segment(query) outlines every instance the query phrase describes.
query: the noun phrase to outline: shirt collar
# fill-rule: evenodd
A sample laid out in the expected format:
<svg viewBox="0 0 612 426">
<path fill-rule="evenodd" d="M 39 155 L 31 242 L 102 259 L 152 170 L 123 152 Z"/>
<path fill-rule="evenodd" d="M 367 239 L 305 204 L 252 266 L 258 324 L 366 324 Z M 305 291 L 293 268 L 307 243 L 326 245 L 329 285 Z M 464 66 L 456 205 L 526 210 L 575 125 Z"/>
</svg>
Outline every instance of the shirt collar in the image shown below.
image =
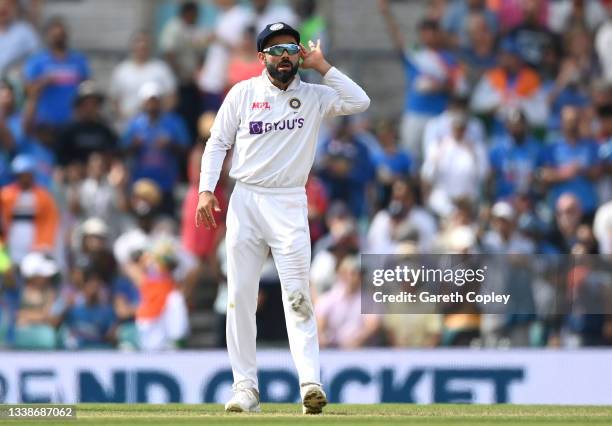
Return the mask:
<svg viewBox="0 0 612 426">
<path fill-rule="evenodd" d="M 267 69 L 264 68 L 261 75 L 264 85 L 272 90 L 282 91 L 272 83 L 270 79 L 268 74 Z M 297 72 L 292 81 L 288 87 L 285 91 L 291 91 L 297 89 L 301 83 L 301 78 Z"/>
</svg>

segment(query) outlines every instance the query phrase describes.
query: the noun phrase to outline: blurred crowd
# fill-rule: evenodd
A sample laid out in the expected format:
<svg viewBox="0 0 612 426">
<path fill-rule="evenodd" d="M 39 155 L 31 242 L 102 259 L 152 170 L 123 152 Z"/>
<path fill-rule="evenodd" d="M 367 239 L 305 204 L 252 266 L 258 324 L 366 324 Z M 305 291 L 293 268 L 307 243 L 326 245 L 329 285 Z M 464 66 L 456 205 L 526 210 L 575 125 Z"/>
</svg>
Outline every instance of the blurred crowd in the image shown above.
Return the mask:
<svg viewBox="0 0 612 426">
<path fill-rule="evenodd" d="M 312 249 L 311 285 L 322 347 L 353 348 L 374 345 L 405 347 L 463 346 L 583 346 L 612 344 L 612 316 L 573 309 L 563 313 L 534 309 L 532 314 L 500 316 L 465 311 L 407 315 L 361 315 L 361 254 L 480 253 L 502 255 L 612 255 L 612 0 L 445 0 L 427 2 L 426 11 L 414 29 L 396 19 L 401 2 L 378 0 L 380 25 L 388 31 L 388 50 L 405 71 L 404 109 L 393 116 L 373 120 L 374 113 L 329 121 L 322 130 L 315 164 L 306 186 Z M 0 236 L 0 349 L 76 349 L 109 348 L 153 350 L 224 345 L 226 297 L 224 238 L 224 216 L 232 189 L 228 156 L 216 193 L 221 205 L 216 231 L 195 227 L 200 159 L 216 113 L 226 92 L 237 82 L 261 74 L 263 67 L 256 58 L 255 36 L 267 23 L 283 21 L 299 29 L 303 40 L 320 39 L 328 51 L 326 24 L 316 0 L 181 2 L 158 36 L 140 30 L 131 37 L 127 57 L 113 68 L 108 87 L 101 87 L 86 54 L 72 48 L 69 23 L 57 16 L 41 22 L 44 1 L 0 0 Z M 258 338 L 270 344 L 286 337 L 276 271 L 271 257 L 264 267 L 258 302 Z M 572 297 L 582 291 L 609 302 L 612 277 L 586 262 L 566 271 Z M 214 27 L 199 25 L 202 3 L 216 10 Z M 197 337 L 205 328 L 214 338 L 205 345 Z M 320 83 L 320 76 L 302 73 L 302 80 Z"/>
</svg>

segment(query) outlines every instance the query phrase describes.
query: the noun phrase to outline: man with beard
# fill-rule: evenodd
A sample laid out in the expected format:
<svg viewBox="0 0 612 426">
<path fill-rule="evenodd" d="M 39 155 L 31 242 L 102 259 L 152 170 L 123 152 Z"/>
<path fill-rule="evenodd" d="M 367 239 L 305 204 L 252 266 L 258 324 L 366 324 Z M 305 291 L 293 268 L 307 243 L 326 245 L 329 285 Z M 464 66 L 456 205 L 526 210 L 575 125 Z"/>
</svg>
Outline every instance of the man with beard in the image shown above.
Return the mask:
<svg viewBox="0 0 612 426">
<path fill-rule="evenodd" d="M 235 144 L 230 174 L 237 182 L 231 198 L 227 215 L 227 255 L 228 301 L 226 330 L 228 347 L 234 378 L 234 396 L 225 406 L 226 411 L 243 412 L 260 412 L 256 362 L 256 330 L 255 317 L 259 277 L 270 248 L 281 280 L 283 302 L 291 352 L 298 371 L 304 414 L 320 414 L 327 400 L 320 383 L 319 350 L 316 324 L 308 284 L 311 253 L 307 217 L 307 201 L 304 187 L 314 160 L 318 131 L 323 119 L 334 116 L 354 114 L 367 110 L 370 101 L 365 92 L 354 82 L 327 62 L 318 43 L 309 42 L 309 51 L 301 44 L 299 32 L 284 23 L 268 24 L 257 38 L 258 59 L 267 67 L 260 76 L 239 83 L 230 90 L 215 120 L 202 160 L 196 225 L 204 224 L 208 228 L 217 226 L 213 215 L 220 211 L 219 204 L 213 193 L 219 177 L 226 152 Z M 301 69 L 314 69 L 323 76 L 324 85 L 303 83 L 297 73 L 301 61 Z"/>
</svg>

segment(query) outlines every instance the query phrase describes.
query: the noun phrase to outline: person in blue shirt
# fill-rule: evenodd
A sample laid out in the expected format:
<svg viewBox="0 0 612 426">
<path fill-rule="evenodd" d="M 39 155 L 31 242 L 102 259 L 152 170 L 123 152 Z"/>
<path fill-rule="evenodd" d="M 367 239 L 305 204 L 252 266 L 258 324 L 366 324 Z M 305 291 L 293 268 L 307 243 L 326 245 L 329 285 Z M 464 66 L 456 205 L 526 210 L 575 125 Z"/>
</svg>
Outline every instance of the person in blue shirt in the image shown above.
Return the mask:
<svg viewBox="0 0 612 426">
<path fill-rule="evenodd" d="M 375 169 L 368 149 L 364 143 L 354 136 L 349 119 L 344 119 L 334 137 L 324 142 L 322 146 L 322 156 L 320 164 L 319 176 L 323 182 L 330 200 L 338 200 L 346 203 L 353 216 L 359 219 L 366 217 L 367 213 L 366 193 L 369 185 L 375 177 Z"/>
<path fill-rule="evenodd" d="M 378 124 L 376 131 L 380 148 L 372 154 L 372 159 L 376 172 L 377 180 L 380 187 L 380 192 L 378 201 L 380 206 L 386 206 L 389 202 L 391 194 L 391 187 L 395 181 L 401 180 L 409 178 L 412 171 L 412 160 L 409 154 L 398 149 L 397 144 L 397 131 L 393 124 L 389 122 L 382 122 Z"/>
<path fill-rule="evenodd" d="M 579 128 L 581 116 L 580 110 L 573 106 L 566 106 L 562 109 L 561 116 L 563 135 L 559 141 L 549 146 L 545 154 L 543 166 L 540 173 L 541 180 L 550 186 L 549 194 L 551 206 L 555 206 L 558 199 L 563 193 L 571 193 L 577 197 L 586 216 L 591 217 L 598 205 L 598 197 L 594 183 L 598 178 L 601 171 L 600 162 L 598 158 L 598 148 L 595 142 L 581 137 Z"/>
<path fill-rule="evenodd" d="M 121 140 L 122 147 L 126 152 L 131 162 L 132 182 L 142 178 L 148 178 L 158 184 L 163 194 L 161 210 L 173 216 L 175 204 L 173 196 L 173 188 L 180 176 L 180 162 L 184 161 L 189 143 L 188 132 L 185 124 L 179 116 L 173 113 L 163 111 L 161 98 L 163 94 L 158 84 L 153 82 L 148 82 L 143 85 L 139 93 L 142 104 L 142 112 L 128 122 L 127 127 Z"/>
<path fill-rule="evenodd" d="M 7 161 L 14 156 L 20 154 L 26 154 L 34 158 L 37 164 L 35 178 L 37 183 L 49 189 L 52 183 L 53 168 L 56 163 L 53 148 L 53 130 L 48 125 L 43 123 L 37 124 L 32 121 L 34 105 L 31 99 L 27 100 L 23 110 L 18 110 L 16 104 L 14 90 L 10 84 L 3 81 L 0 85 L 0 130 L 0 138 L 5 149 L 2 154 Z M 3 176 L 0 170 L 0 182 L 8 183 L 7 176 Z"/>
<path fill-rule="evenodd" d="M 90 78 L 90 71 L 88 61 L 84 55 L 69 48 L 67 28 L 61 20 L 56 18 L 51 20 L 47 25 L 45 31 L 47 43 L 47 48 L 31 56 L 24 65 L 24 74 L 28 96 L 36 101 L 36 112 L 35 119 L 37 123 L 44 123 L 56 128 L 61 127 L 67 123 L 71 117 L 73 106 L 73 101 L 77 93 L 79 83 Z"/>
<path fill-rule="evenodd" d="M 510 198 L 519 193 L 526 193 L 532 187 L 537 170 L 543 160 L 543 148 L 540 142 L 529 133 L 528 124 L 525 116 L 520 110 L 516 109 L 509 112 L 505 121 L 506 133 L 494 139 L 493 145 L 490 150 L 490 162 L 492 170 L 493 197 L 495 201 Z"/>
<path fill-rule="evenodd" d="M 84 281 L 82 289 L 74 296 L 73 300 L 68 301 L 68 305 L 63 317 L 64 339 L 64 347 L 71 349 L 82 349 L 113 348 L 115 340 L 115 330 L 117 319 L 107 293 L 102 272 L 94 269 L 86 269 L 84 275 Z"/>
<path fill-rule="evenodd" d="M 413 51 L 406 52 L 404 40 L 398 24 L 390 10 L 388 0 L 381 0 L 379 4 L 394 46 L 400 53 L 406 76 L 406 84 L 404 114 L 400 131 L 402 148 L 409 151 L 418 166 L 423 156 L 421 151 L 424 129 L 429 119 L 442 113 L 445 109 L 451 94 L 467 90 L 466 83 L 458 62 L 453 53 L 444 49 L 444 35 L 436 20 L 426 19 L 420 22 L 418 28 L 421 47 Z"/>
</svg>

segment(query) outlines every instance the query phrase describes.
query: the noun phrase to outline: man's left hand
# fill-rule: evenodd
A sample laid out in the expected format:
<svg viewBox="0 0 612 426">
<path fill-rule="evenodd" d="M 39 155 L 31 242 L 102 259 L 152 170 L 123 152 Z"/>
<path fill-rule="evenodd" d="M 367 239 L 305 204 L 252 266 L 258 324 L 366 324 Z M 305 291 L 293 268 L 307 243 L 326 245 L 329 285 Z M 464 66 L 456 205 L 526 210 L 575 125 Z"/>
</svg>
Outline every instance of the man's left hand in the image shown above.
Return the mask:
<svg viewBox="0 0 612 426">
<path fill-rule="evenodd" d="M 301 44 L 300 56 L 303 61 L 301 65 L 301 69 L 313 69 L 317 71 L 322 75 L 324 75 L 331 69 L 331 65 L 327 62 L 321 50 L 320 45 L 320 40 L 317 40 L 316 46 L 313 41 L 308 41 L 309 51 Z"/>
</svg>

